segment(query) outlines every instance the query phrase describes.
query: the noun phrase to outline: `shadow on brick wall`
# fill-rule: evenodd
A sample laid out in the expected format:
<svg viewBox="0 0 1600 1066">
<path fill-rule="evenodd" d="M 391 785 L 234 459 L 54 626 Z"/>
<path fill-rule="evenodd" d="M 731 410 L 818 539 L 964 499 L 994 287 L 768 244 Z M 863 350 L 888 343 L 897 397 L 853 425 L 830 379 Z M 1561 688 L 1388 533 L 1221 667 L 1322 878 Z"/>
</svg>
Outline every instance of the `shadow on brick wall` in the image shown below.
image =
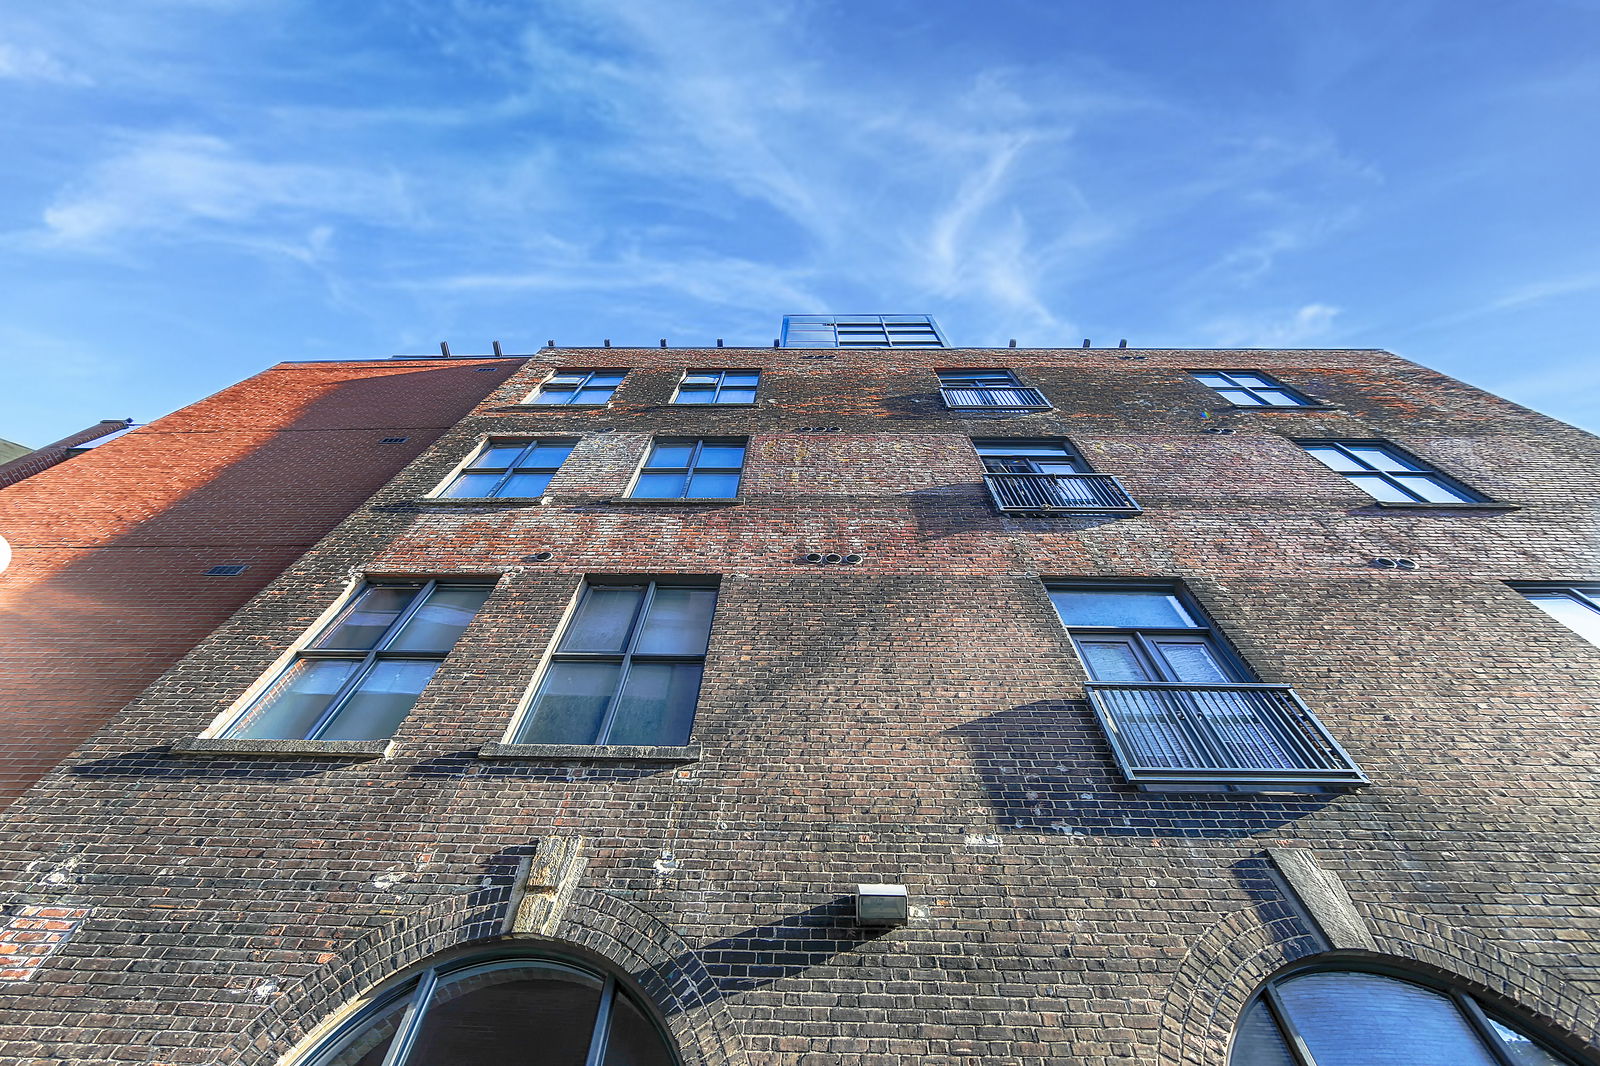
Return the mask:
<svg viewBox="0 0 1600 1066">
<path fill-rule="evenodd" d="M 1142 792 L 1122 780 L 1113 755 L 1088 705 L 1081 701 L 1037 701 L 953 727 L 944 733 L 965 742 L 997 826 L 1002 832 L 1123 837 L 1186 836 L 1213 838 L 1220 834 L 1243 834 L 1283 827 L 1336 801 L 1337 795 L 1166 794 Z"/>
</svg>

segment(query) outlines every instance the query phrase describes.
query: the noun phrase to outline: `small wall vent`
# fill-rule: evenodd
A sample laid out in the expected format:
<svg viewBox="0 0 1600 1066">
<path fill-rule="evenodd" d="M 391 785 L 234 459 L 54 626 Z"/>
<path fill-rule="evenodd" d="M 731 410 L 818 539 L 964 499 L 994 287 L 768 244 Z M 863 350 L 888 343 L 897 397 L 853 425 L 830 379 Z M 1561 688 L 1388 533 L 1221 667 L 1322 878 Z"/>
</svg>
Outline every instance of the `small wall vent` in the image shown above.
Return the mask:
<svg viewBox="0 0 1600 1066">
<path fill-rule="evenodd" d="M 389 445 L 404 443 L 408 441 L 409 437 L 402 436 L 400 437 L 390 437 L 384 438 L 379 441 L 380 444 Z"/>
<path fill-rule="evenodd" d="M 204 576 L 239 576 L 249 569 L 249 565 L 237 564 L 214 566 L 204 571 Z"/>
</svg>

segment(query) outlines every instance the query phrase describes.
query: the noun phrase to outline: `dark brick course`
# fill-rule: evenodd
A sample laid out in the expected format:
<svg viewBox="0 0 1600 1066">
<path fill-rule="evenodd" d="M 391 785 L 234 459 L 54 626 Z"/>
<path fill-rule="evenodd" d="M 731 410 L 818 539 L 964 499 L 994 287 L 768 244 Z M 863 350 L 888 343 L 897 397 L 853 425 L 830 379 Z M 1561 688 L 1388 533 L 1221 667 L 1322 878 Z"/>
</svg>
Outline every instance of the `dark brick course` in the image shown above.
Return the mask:
<svg viewBox="0 0 1600 1066">
<path fill-rule="evenodd" d="M 1344 880 L 1385 957 L 1448 976 L 1578 1048 L 1600 1051 L 1597 819 L 1592 808 L 1600 745 L 1600 653 L 1507 588 L 1506 581 L 1600 579 L 1596 438 L 1378 351 L 841 350 L 825 361 L 794 350 L 544 351 L 517 369 L 431 444 L 404 416 L 438 400 L 423 372 L 397 379 L 393 415 L 370 436 L 412 434 L 411 461 L 383 485 L 324 497 L 333 529 L 270 583 L 9 810 L 0 857 L 12 904 L 89 914 L 24 983 L 0 984 L 0 1063 L 274 1063 L 342 1006 L 402 968 L 501 937 L 517 862 L 552 834 L 583 836 L 589 865 L 553 932 L 532 939 L 615 968 L 654 1001 L 689 1063 L 791 1066 L 1058 1062 L 1221 1066 L 1236 1015 L 1266 975 L 1323 947 L 1265 867 L 1264 847 L 1301 845 Z M 1330 795 L 1159 795 L 1124 785 L 1084 698 L 1083 673 L 1040 580 L 1079 576 L 1180 580 L 1264 681 L 1292 684 L 1373 780 L 1367 788 Z M 487 575 L 497 587 L 379 761 L 171 753 L 170 746 L 210 728 L 361 575 Z M 566 611 L 587 574 L 717 574 L 721 590 L 693 739 L 699 758 L 483 758 L 479 749 L 502 740 Z M 1067 437 L 1146 508 L 1132 518 L 1001 516 L 986 497 L 971 437 Z M 1385 510 L 1293 443 L 1303 438 L 1390 439 L 1512 509 Z M 679 506 L 614 504 L 655 435 L 749 437 L 741 503 Z M 422 499 L 487 436 L 580 436 L 543 505 L 430 505 Z M 1050 412 L 956 414 L 940 404 L 934 368 L 1010 367 L 1054 402 Z M 520 403 L 552 366 L 633 368 L 608 408 L 533 408 Z M 1235 410 L 1184 371 L 1259 368 L 1330 407 Z M 763 368 L 756 406 L 675 409 L 668 403 L 680 369 Z M 846 898 L 857 881 L 908 884 L 914 918 L 899 930 L 858 929 Z M 274 508 L 239 493 L 156 547 L 177 557 L 202 527 L 260 528 Z M 86 494 L 84 508 L 127 508 L 114 486 Z M 810 551 L 862 554 L 858 565 L 806 564 Z M 1414 558 L 1413 572 L 1374 569 L 1373 556 Z"/>
</svg>

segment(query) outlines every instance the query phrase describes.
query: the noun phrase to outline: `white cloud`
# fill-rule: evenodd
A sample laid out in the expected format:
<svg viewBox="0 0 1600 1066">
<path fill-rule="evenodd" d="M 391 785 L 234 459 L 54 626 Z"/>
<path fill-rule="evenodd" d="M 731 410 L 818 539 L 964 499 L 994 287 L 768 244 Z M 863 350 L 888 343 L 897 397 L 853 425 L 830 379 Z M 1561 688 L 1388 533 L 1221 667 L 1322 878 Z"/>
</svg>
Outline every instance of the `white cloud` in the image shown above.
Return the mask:
<svg viewBox="0 0 1600 1066">
<path fill-rule="evenodd" d="M 1313 346 L 1315 342 L 1325 341 L 1341 309 L 1322 303 L 1309 303 L 1289 313 L 1279 312 L 1226 316 L 1216 319 L 1202 329 L 1212 347 L 1267 348 L 1287 348 Z"/>
<path fill-rule="evenodd" d="M 40 82 L 76 86 L 86 86 L 92 84 L 92 80 L 86 74 L 73 69 L 46 50 L 0 41 L 0 78 L 28 82 Z"/>
<path fill-rule="evenodd" d="M 409 212 L 403 182 L 393 176 L 334 167 L 264 161 L 248 158 L 221 138 L 183 133 L 158 133 L 131 137 L 117 152 L 95 165 L 84 179 L 62 194 L 42 213 L 49 242 L 66 245 L 95 245 L 128 231 L 147 231 L 164 235 L 242 239 L 256 222 L 288 223 L 303 229 L 308 216 L 325 229 L 328 216 L 399 219 Z M 311 245 L 326 244 L 329 235 L 325 232 Z"/>
</svg>

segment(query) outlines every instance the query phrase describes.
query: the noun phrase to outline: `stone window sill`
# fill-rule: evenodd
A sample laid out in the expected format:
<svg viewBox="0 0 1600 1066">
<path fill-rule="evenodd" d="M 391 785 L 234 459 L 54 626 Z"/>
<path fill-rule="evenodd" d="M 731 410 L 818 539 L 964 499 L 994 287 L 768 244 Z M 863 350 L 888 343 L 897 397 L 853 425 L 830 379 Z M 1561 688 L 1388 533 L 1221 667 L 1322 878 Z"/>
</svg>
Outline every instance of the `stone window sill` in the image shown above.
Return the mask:
<svg viewBox="0 0 1600 1066">
<path fill-rule="evenodd" d="M 679 408 L 747 408 L 760 406 L 758 402 L 738 403 L 727 402 L 721 403 L 699 403 L 673 402 L 662 406 L 666 409 Z"/>
<path fill-rule="evenodd" d="M 652 498 L 630 497 L 614 497 L 603 501 L 610 504 L 650 506 L 685 506 L 730 505 L 743 504 L 746 497 L 737 496 L 730 498 Z"/>
<path fill-rule="evenodd" d="M 334 758 L 360 760 L 383 759 L 389 755 L 395 742 L 391 739 L 356 741 L 343 741 L 210 738 L 192 737 L 175 742 L 171 749 L 173 754 L 187 756 L 303 757 Z"/>
<path fill-rule="evenodd" d="M 1511 511 L 1521 509 L 1520 505 L 1496 501 L 1425 502 L 1407 502 L 1373 501 L 1372 506 L 1386 510 L 1469 510 L 1492 511 Z"/>
<path fill-rule="evenodd" d="M 552 498 L 548 495 L 537 497 L 431 497 L 421 498 L 414 501 L 417 505 L 425 507 L 528 507 L 548 504 Z"/>
<path fill-rule="evenodd" d="M 698 745 L 674 746 L 552 744 L 532 743 L 497 743 L 484 744 L 478 751 L 478 757 L 486 759 L 514 759 L 687 762 L 697 761 L 702 755 Z"/>
</svg>

